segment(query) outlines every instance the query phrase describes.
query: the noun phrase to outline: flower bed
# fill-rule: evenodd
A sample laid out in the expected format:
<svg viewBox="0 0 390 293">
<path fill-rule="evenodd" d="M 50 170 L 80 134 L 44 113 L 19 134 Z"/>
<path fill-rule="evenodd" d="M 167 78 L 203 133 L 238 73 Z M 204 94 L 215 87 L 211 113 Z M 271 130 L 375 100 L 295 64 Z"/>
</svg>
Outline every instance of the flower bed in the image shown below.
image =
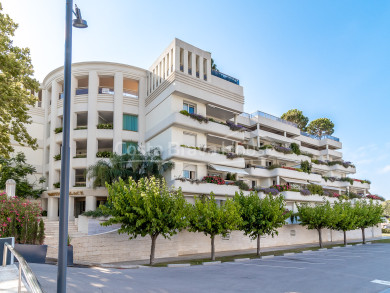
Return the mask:
<svg viewBox="0 0 390 293">
<path fill-rule="evenodd" d="M 217 176 L 204 176 L 202 180 L 203 182 L 215 184 L 220 185 L 224 185 L 225 183 L 225 182 L 221 177 Z"/>
<path fill-rule="evenodd" d="M 293 154 L 293 150 L 291 148 L 287 148 L 279 146 L 274 146 L 274 150 L 285 154 Z"/>
<path fill-rule="evenodd" d="M 42 210 L 39 205 L 24 199 L 16 197 L 8 198 L 4 192 L 0 194 L 0 237 L 15 237 L 15 242 L 23 244 L 42 244 L 44 240 L 44 224 L 40 217 Z"/>
<path fill-rule="evenodd" d="M 196 120 L 201 123 L 208 123 L 209 121 L 209 119 L 199 114 L 197 114 L 189 113 L 189 112 L 185 110 L 181 110 L 180 113 L 186 116 L 190 117 L 195 120 Z"/>
<path fill-rule="evenodd" d="M 383 197 L 377 195 L 373 195 L 369 194 L 370 195 L 366 195 L 366 198 L 376 200 L 386 201 L 385 200 Z"/>
<path fill-rule="evenodd" d="M 97 125 L 97 129 L 113 129 L 113 124 L 111 123 L 101 123 Z"/>
<path fill-rule="evenodd" d="M 234 123 L 228 120 L 229 121 L 223 122 L 216 121 L 212 118 L 208 118 L 203 116 L 199 114 L 189 113 L 189 112 L 185 110 L 181 110 L 180 113 L 186 116 L 190 117 L 195 120 L 196 120 L 201 123 L 208 123 L 209 121 L 227 126 L 233 131 L 247 131 L 247 127 L 246 129 L 245 127 Z"/>
<path fill-rule="evenodd" d="M 100 151 L 96 153 L 96 157 L 99 158 L 107 158 L 111 157 L 112 153 L 111 151 Z"/>
<path fill-rule="evenodd" d="M 269 188 L 273 188 L 279 191 L 279 192 L 286 191 L 290 191 L 292 188 L 288 185 L 273 185 Z"/>
<path fill-rule="evenodd" d="M 270 194 L 275 195 L 275 196 L 279 194 L 279 191 L 277 189 L 270 187 L 272 188 L 264 188 L 254 189 L 259 192 L 263 192 L 265 194 Z"/>
</svg>

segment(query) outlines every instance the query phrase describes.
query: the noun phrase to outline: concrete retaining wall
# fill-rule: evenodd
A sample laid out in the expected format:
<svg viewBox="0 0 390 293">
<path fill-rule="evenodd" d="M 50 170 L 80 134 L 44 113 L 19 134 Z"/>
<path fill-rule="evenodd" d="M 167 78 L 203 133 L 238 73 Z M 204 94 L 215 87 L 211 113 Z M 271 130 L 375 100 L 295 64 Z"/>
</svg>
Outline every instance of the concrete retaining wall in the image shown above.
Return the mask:
<svg viewBox="0 0 390 293">
<path fill-rule="evenodd" d="M 74 247 L 74 257 L 75 261 L 103 263 L 127 261 L 148 259 L 150 254 L 150 248 L 151 242 L 150 237 L 139 237 L 130 241 L 128 235 L 123 234 L 119 235 L 116 231 L 108 233 L 97 235 L 78 237 L 72 238 L 72 243 Z M 174 257 L 182 255 L 198 253 L 206 253 L 210 252 L 210 238 L 200 233 L 191 233 L 187 231 L 182 231 L 169 240 L 159 236 L 156 248 L 156 258 L 169 257 Z M 316 230 L 310 230 L 298 225 L 287 225 L 279 229 L 279 235 L 274 237 L 268 236 L 261 239 L 261 246 L 266 247 L 314 243 L 318 243 L 318 234 Z M 244 235 L 239 231 L 233 231 L 228 239 L 224 239 L 220 236 L 215 237 L 216 251 L 242 250 L 247 249 L 256 248 L 256 241 Z M 343 234 L 340 232 L 323 229 L 323 241 L 343 241 Z M 381 237 L 381 231 L 380 227 L 366 229 L 366 238 Z M 354 230 L 347 233 L 348 240 L 361 239 L 361 230 Z"/>
</svg>

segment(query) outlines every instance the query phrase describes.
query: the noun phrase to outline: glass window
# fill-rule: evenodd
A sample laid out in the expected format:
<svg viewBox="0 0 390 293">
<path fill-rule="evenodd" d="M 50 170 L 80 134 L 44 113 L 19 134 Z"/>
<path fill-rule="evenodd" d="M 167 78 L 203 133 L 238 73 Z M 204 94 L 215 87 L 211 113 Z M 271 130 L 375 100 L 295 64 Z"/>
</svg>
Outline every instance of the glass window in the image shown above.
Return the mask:
<svg viewBox="0 0 390 293">
<path fill-rule="evenodd" d="M 123 141 L 122 146 L 122 154 L 128 153 L 128 154 L 133 152 L 138 148 L 138 144 L 137 142 L 129 141 Z"/>
<path fill-rule="evenodd" d="M 185 110 L 191 114 L 195 114 L 196 110 L 195 112 L 196 107 L 195 105 L 187 103 L 183 103 L 183 110 Z"/>
<path fill-rule="evenodd" d="M 196 179 L 196 165 L 184 165 L 183 172 L 183 177 L 189 179 Z"/>
<path fill-rule="evenodd" d="M 123 130 L 138 131 L 138 116 L 133 115 L 123 114 Z"/>
</svg>

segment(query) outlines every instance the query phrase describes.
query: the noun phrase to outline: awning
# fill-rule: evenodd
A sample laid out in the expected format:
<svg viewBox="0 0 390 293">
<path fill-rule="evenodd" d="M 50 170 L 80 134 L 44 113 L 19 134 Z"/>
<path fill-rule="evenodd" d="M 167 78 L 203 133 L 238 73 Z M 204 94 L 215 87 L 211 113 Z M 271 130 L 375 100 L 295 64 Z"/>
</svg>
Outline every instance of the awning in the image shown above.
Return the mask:
<svg viewBox="0 0 390 293">
<path fill-rule="evenodd" d="M 328 187 L 330 186 L 320 185 L 324 188 L 322 189 L 336 190 L 337 191 L 342 190 L 342 188 Z"/>
<path fill-rule="evenodd" d="M 300 184 L 307 184 L 309 183 L 305 180 L 294 179 L 290 178 L 282 177 L 280 178 L 286 181 L 286 182 Z"/>
<path fill-rule="evenodd" d="M 220 171 L 232 173 L 247 175 L 250 175 L 247 172 L 242 169 L 230 167 L 223 166 L 219 165 L 209 164 L 210 167 L 215 170 Z"/>
</svg>

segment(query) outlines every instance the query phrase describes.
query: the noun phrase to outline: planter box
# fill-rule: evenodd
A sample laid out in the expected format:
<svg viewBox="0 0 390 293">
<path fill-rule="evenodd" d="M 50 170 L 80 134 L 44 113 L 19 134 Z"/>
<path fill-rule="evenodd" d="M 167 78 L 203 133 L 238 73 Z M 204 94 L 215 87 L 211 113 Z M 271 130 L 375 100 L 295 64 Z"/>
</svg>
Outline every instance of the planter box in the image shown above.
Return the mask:
<svg viewBox="0 0 390 293">
<path fill-rule="evenodd" d="M 4 249 L 4 243 L 6 243 L 6 242 L 12 246 L 14 246 L 14 237 L 9 237 L 7 238 L 0 238 L 0 265 L 2 265 Z M 6 264 L 9 265 L 14 263 L 14 257 L 10 251 L 8 251 L 7 254 L 7 260 Z"/>
<path fill-rule="evenodd" d="M 45 263 L 48 245 L 40 245 L 20 244 L 15 244 L 15 250 L 20 254 L 21 254 L 24 259 L 29 263 Z"/>
<path fill-rule="evenodd" d="M 68 266 L 72 266 L 74 265 L 73 260 L 73 247 L 74 246 L 70 245 L 68 246 L 67 247 L 68 251 L 67 252 L 67 264 Z"/>
</svg>

